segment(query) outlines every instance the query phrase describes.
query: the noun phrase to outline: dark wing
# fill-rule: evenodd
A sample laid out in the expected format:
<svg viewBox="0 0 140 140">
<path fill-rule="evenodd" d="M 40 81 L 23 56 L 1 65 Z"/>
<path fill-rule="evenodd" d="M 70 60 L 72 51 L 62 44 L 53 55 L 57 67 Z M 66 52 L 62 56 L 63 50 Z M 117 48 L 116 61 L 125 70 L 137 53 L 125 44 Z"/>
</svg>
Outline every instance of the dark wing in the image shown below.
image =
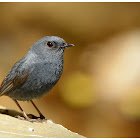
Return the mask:
<svg viewBox="0 0 140 140">
<path fill-rule="evenodd" d="M 15 89 L 23 84 L 26 80 L 30 74 L 33 70 L 33 68 L 29 67 L 31 68 L 27 67 L 26 70 L 23 66 L 24 61 L 22 60 L 18 62 L 14 65 L 14 66 L 9 72 L 3 81 L 0 88 L 0 96 L 1 96 Z"/>
</svg>

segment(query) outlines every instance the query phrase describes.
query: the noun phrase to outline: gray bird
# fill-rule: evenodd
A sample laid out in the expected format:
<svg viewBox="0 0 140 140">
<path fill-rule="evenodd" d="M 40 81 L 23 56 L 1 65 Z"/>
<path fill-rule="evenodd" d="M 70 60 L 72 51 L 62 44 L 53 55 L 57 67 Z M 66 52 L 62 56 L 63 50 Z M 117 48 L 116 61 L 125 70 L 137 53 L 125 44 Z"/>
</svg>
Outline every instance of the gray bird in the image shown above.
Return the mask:
<svg viewBox="0 0 140 140">
<path fill-rule="evenodd" d="M 52 89 L 59 79 L 62 73 L 63 69 L 63 57 L 65 48 L 68 47 L 74 46 L 73 44 L 69 44 L 65 42 L 62 38 L 55 36 L 47 36 L 43 38 L 42 38 L 34 43 L 29 50 L 26 55 L 17 62 L 8 73 L 4 80 L 3 81 L 0 88 L 0 96 L 4 95 L 8 96 L 13 99 L 22 112 L 25 119 L 32 122 L 37 120 L 41 120 L 45 119 L 45 118 L 36 106 L 32 100 L 32 99 L 36 99 L 41 97 L 46 94 Z M 38 112 L 40 116 L 38 119 L 33 119 L 29 118 L 20 106 L 17 100 L 24 101 L 31 101 L 31 102 Z"/>
</svg>

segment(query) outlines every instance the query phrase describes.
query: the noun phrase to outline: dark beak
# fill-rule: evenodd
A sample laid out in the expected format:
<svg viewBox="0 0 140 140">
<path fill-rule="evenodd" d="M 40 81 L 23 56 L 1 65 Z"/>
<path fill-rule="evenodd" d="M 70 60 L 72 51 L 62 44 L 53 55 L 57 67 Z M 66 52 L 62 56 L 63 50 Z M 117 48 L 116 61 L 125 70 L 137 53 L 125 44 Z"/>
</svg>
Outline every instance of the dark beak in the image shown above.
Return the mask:
<svg viewBox="0 0 140 140">
<path fill-rule="evenodd" d="M 67 44 L 66 47 L 70 47 L 74 46 L 74 44 Z"/>
</svg>

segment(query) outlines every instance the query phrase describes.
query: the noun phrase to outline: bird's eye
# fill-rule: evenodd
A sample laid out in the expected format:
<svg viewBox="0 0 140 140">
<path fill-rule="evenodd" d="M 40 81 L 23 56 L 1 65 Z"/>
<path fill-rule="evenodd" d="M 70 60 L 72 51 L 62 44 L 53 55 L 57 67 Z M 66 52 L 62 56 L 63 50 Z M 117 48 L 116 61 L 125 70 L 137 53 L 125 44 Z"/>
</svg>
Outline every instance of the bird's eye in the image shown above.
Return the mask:
<svg viewBox="0 0 140 140">
<path fill-rule="evenodd" d="M 54 45 L 54 43 L 49 41 L 48 40 L 47 44 L 49 47 L 53 47 Z"/>
</svg>

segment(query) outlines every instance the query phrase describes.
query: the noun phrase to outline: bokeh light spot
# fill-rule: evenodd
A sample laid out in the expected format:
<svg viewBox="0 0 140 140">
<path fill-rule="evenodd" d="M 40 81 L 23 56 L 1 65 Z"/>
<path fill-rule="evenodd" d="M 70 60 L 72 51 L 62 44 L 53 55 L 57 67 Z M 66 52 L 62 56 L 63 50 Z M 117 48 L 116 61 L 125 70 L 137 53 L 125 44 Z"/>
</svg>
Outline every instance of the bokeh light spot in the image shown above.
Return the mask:
<svg viewBox="0 0 140 140">
<path fill-rule="evenodd" d="M 89 106 L 94 103 L 95 103 L 96 99 L 95 92 L 95 88 L 93 80 L 89 75 L 78 71 L 78 72 L 73 73 L 69 75 L 63 79 L 63 83 L 61 83 L 60 90 L 60 94 L 63 100 L 69 105 L 75 107 L 85 107 Z"/>
<path fill-rule="evenodd" d="M 124 95 L 126 96 L 122 98 L 120 102 L 120 109 L 124 115 L 125 115 L 132 118 L 140 118 L 140 89 L 134 89 L 127 94 Z"/>
</svg>

